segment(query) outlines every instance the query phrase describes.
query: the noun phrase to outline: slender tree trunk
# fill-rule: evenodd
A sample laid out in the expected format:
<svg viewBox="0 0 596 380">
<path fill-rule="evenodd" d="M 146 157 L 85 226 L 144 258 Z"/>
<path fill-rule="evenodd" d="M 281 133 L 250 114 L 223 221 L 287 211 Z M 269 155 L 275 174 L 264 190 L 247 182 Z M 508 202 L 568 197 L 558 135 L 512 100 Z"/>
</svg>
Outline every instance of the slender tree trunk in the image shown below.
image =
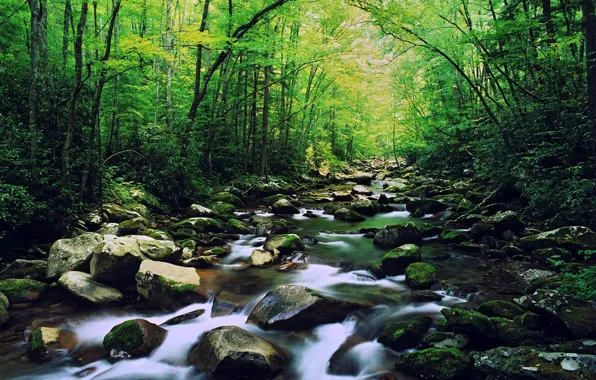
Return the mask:
<svg viewBox="0 0 596 380">
<path fill-rule="evenodd" d="M 69 32 L 69 22 L 72 12 L 71 7 L 70 0 L 66 0 L 65 4 L 63 20 L 62 53 L 62 69 L 65 70 L 67 63 L 68 58 Z"/>
<path fill-rule="evenodd" d="M 585 41 L 586 72 L 588 88 L 588 113 L 592 121 L 596 124 L 596 20 L 594 0 L 582 0 L 583 25 Z M 596 125 L 592 129 L 593 137 L 593 141 L 596 141 Z"/>
<path fill-rule="evenodd" d="M 30 78 L 28 100 L 28 129 L 30 136 L 29 155 L 31 159 L 35 158 L 37 151 L 38 128 L 37 124 L 39 96 L 38 92 L 40 73 L 41 69 L 45 66 L 48 57 L 47 42 L 47 8 L 42 0 L 27 0 L 30 10 L 31 15 L 30 20 L 31 24 L 30 39 Z"/>
<path fill-rule="evenodd" d="M 169 58 L 168 56 L 166 78 L 166 125 L 171 132 L 173 123 L 172 116 L 173 118 L 172 92 L 172 82 L 174 61 Z M 166 0 L 166 50 L 171 54 L 174 48 L 173 27 L 172 6 L 172 0 Z"/>
<path fill-rule="evenodd" d="M 265 82 L 264 84 L 263 107 L 262 137 L 260 168 L 259 172 L 260 176 L 265 176 L 267 163 L 267 146 L 269 123 L 269 110 L 270 96 L 271 74 L 271 67 L 268 63 L 264 69 L 264 78 Z"/>
</svg>

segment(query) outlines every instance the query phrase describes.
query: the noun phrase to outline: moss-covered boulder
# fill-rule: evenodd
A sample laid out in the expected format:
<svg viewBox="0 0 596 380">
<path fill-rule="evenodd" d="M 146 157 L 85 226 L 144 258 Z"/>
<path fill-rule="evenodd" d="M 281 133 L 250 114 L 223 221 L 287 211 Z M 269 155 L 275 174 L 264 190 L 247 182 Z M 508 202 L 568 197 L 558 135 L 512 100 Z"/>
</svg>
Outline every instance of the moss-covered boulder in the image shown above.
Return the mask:
<svg viewBox="0 0 596 380">
<path fill-rule="evenodd" d="M 252 251 L 249 261 L 249 265 L 256 267 L 264 267 L 272 265 L 279 263 L 280 257 L 278 253 L 262 250 L 256 249 Z"/>
<path fill-rule="evenodd" d="M 155 229 L 142 229 L 144 230 L 140 231 L 140 235 L 142 235 L 150 237 L 156 240 L 173 240 L 173 237 L 168 233 L 167 232 Z"/>
<path fill-rule="evenodd" d="M 4 294 L 0 292 L 0 327 L 6 323 L 10 318 L 8 311 L 8 310 L 10 303 L 8 299 Z"/>
<path fill-rule="evenodd" d="M 425 214 L 434 214 L 446 210 L 448 206 L 445 202 L 433 199 L 421 198 L 423 199 L 411 200 L 406 204 L 406 208 L 408 212 L 413 213 L 417 210 L 421 210 L 420 211 Z"/>
<path fill-rule="evenodd" d="M 523 347 L 518 348 L 506 347 L 500 347 L 487 351 L 473 354 L 475 367 L 496 379 L 510 379 L 515 380 L 519 379 L 552 380 L 569 380 L 592 379 L 596 370 L 596 357 L 591 355 L 557 352 L 545 352 L 538 349 Z"/>
<path fill-rule="evenodd" d="M 498 317 L 510 319 L 513 319 L 517 316 L 521 315 L 525 313 L 525 311 L 515 303 L 501 300 L 494 300 L 485 302 L 479 306 L 477 310 L 481 313 L 489 317 Z"/>
<path fill-rule="evenodd" d="M 549 326 L 550 322 L 548 318 L 542 315 L 539 315 L 535 313 L 529 312 L 524 312 L 524 313 L 515 317 L 513 321 L 519 325 L 525 328 L 535 331 L 543 330 Z"/>
<path fill-rule="evenodd" d="M 525 224 L 521 220 L 518 214 L 512 211 L 501 211 L 494 215 L 486 218 L 482 222 L 493 226 L 496 230 L 501 232 L 509 230 L 519 233 L 525 231 Z"/>
<path fill-rule="evenodd" d="M 46 295 L 49 288 L 47 284 L 35 280 L 27 279 L 9 279 L 0 281 L 0 292 L 6 296 L 11 304 L 27 302 L 33 301 L 41 299 Z"/>
<path fill-rule="evenodd" d="M 165 213 L 168 211 L 166 207 L 162 205 L 157 197 L 145 189 L 143 188 L 135 188 L 130 190 L 130 194 L 133 199 L 137 202 L 148 207 L 152 211 L 158 213 Z"/>
<path fill-rule="evenodd" d="M 137 236 L 129 236 L 125 237 L 115 237 L 107 238 L 94 248 L 90 264 L 90 273 L 98 282 L 116 286 L 122 286 L 134 284 L 134 277 L 139 267 L 141 262 L 145 257 L 142 253 L 139 244 L 139 240 Z M 142 238 L 151 239 L 148 236 Z"/>
<path fill-rule="evenodd" d="M 302 240 L 298 235 L 292 234 L 284 234 L 271 237 L 267 239 L 264 245 L 264 248 L 266 251 L 273 252 L 276 250 L 283 254 L 289 254 L 296 251 L 303 251 L 305 248 L 304 242 Z"/>
<path fill-rule="evenodd" d="M 385 227 L 377 232 L 373 241 L 374 245 L 383 248 L 388 248 L 390 249 L 401 246 L 405 244 L 413 244 L 420 245 L 424 236 L 423 230 L 411 222 L 403 225 L 394 225 Z"/>
<path fill-rule="evenodd" d="M 182 229 L 186 229 L 201 233 L 212 232 L 223 232 L 224 228 L 223 224 L 219 221 L 215 219 L 202 217 L 191 218 L 185 219 L 170 226 L 170 230 L 174 231 L 178 231 Z"/>
<path fill-rule="evenodd" d="M 243 234 L 249 234 L 252 232 L 251 229 L 248 224 L 240 220 L 231 218 L 233 219 L 228 220 L 227 226 L 227 230 L 232 233 Z"/>
<path fill-rule="evenodd" d="M 348 191 L 334 191 L 332 194 L 333 200 L 336 202 L 345 202 L 352 201 L 354 198 L 352 194 Z"/>
<path fill-rule="evenodd" d="M 540 333 L 527 329 L 508 319 L 496 317 L 489 319 L 495 328 L 498 336 L 498 339 L 501 345 L 513 347 L 522 346 L 537 346 L 546 344 L 546 340 Z"/>
<path fill-rule="evenodd" d="M 456 332 L 462 332 L 468 334 L 473 339 L 478 341 L 495 339 L 497 336 L 495 328 L 488 317 L 478 312 L 461 309 L 452 309 L 446 308 L 441 310 L 441 312 L 445 318 L 449 327 Z"/>
<path fill-rule="evenodd" d="M 547 248 L 534 250 L 531 254 L 531 258 L 536 261 L 542 264 L 548 264 L 552 261 L 561 261 L 568 262 L 572 257 L 571 253 L 567 250 L 562 248 L 553 247 Z"/>
<path fill-rule="evenodd" d="M 239 208 L 244 206 L 244 202 L 239 198 L 233 194 L 229 192 L 222 192 L 215 194 L 212 198 L 211 196 L 211 201 L 212 203 L 217 202 L 222 202 L 226 203 L 231 204 Z"/>
<path fill-rule="evenodd" d="M 347 208 L 342 208 L 337 210 L 334 214 L 334 218 L 338 220 L 349 222 L 361 222 L 366 220 L 365 216 L 355 211 L 351 210 Z"/>
<path fill-rule="evenodd" d="M 211 208 L 215 215 L 216 215 L 220 218 L 224 218 L 231 217 L 233 212 L 236 210 L 236 206 L 232 204 L 224 202 L 219 201 L 211 204 Z"/>
<path fill-rule="evenodd" d="M 114 204 L 109 203 L 102 206 L 102 212 L 106 220 L 111 223 L 119 223 L 129 219 L 140 217 L 142 216 L 137 212 L 125 209 L 124 207 Z"/>
<path fill-rule="evenodd" d="M 351 202 L 348 207 L 351 210 L 363 215 L 368 216 L 373 216 L 379 212 L 380 207 L 378 202 L 367 199 L 358 199 Z"/>
<path fill-rule="evenodd" d="M 580 250 L 585 250 L 596 249 L 596 234 L 589 228 L 581 226 L 573 226 L 569 227 L 565 227 L 525 237 L 519 240 L 516 245 L 529 252 L 539 249 L 550 248 L 561 248 L 566 249 L 574 253 Z"/>
<path fill-rule="evenodd" d="M 45 280 L 47 271 L 47 261 L 43 260 L 29 260 L 17 259 L 10 263 L 4 270 L 0 272 L 0 280 L 15 278 L 39 280 Z"/>
<path fill-rule="evenodd" d="M 257 324 L 263 329 L 290 330 L 310 328 L 318 325 L 343 321 L 349 313 L 367 306 L 362 304 L 354 303 L 332 299 L 321 295 L 311 289 L 296 285 L 279 285 L 267 293 L 263 299 L 255 306 L 248 318 L 247 323 Z"/>
<path fill-rule="evenodd" d="M 71 271 L 64 274 L 59 278 L 58 282 L 63 288 L 80 298 L 96 304 L 102 304 L 118 302 L 124 299 L 124 295 L 117 289 L 107 285 L 102 284 L 96 281 L 90 274 L 76 271 Z"/>
<path fill-rule="evenodd" d="M 363 185 L 357 185 L 352 188 L 351 193 L 357 195 L 362 195 L 369 196 L 373 194 L 373 191 L 369 188 Z"/>
<path fill-rule="evenodd" d="M 216 378 L 234 379 L 239 378 L 262 379 L 269 379 L 274 377 L 280 372 L 284 370 L 289 362 L 289 355 L 285 350 L 247 331 L 235 326 L 224 326 L 209 331 L 202 337 L 198 345 L 188 356 L 188 362 L 201 371 L 211 374 Z"/>
<path fill-rule="evenodd" d="M 77 343 L 77 338 L 75 334 L 69 331 L 64 330 L 60 330 L 56 328 L 44 327 L 40 327 L 33 330 L 28 339 L 28 355 L 32 360 L 41 361 L 45 361 L 62 356 L 73 350 Z"/>
<path fill-rule="evenodd" d="M 411 297 L 414 302 L 440 302 L 443 298 L 443 296 L 432 291 L 428 290 L 413 290 L 411 294 Z"/>
<path fill-rule="evenodd" d="M 406 282 L 409 287 L 413 289 L 428 289 L 438 281 L 438 278 L 436 269 L 433 265 L 426 263 L 418 262 L 409 265 L 406 269 L 405 273 L 406 277 Z"/>
<path fill-rule="evenodd" d="M 427 330 L 431 327 L 433 320 L 427 316 L 418 316 L 407 321 L 392 323 L 384 327 L 381 331 L 378 342 L 396 351 L 401 351 L 410 348 L 414 348 L 419 344 Z"/>
<path fill-rule="evenodd" d="M 596 355 L 596 340 L 582 339 L 584 340 L 576 340 L 567 342 L 557 346 L 555 350 L 561 352 L 577 353 L 580 354 Z"/>
<path fill-rule="evenodd" d="M 285 199 L 281 199 L 277 201 L 271 206 L 271 208 L 273 213 L 279 215 L 289 215 L 300 214 L 300 210 L 293 205 L 289 200 Z"/>
<path fill-rule="evenodd" d="M 148 238 L 146 239 L 141 236 L 138 236 L 137 240 L 142 257 L 157 261 L 164 261 L 171 262 L 176 260 L 181 255 L 182 251 L 181 246 L 170 240 L 157 240 Z"/>
<path fill-rule="evenodd" d="M 93 249 L 96 246 L 104 239 L 102 235 L 98 233 L 85 233 L 70 239 L 62 239 L 58 240 L 51 246 L 48 257 L 46 277 L 50 279 L 57 278 L 64 273 L 71 270 L 84 271 L 88 271 Z"/>
<path fill-rule="evenodd" d="M 439 236 L 439 240 L 444 243 L 447 244 L 457 244 L 461 243 L 466 240 L 467 240 L 467 236 L 465 234 L 447 229 L 444 229 Z"/>
<path fill-rule="evenodd" d="M 275 194 L 263 198 L 262 200 L 263 204 L 268 205 L 268 206 L 272 205 L 278 201 L 282 199 L 289 199 L 289 196 L 284 194 Z"/>
<path fill-rule="evenodd" d="M 463 198 L 459 203 L 457 209 L 458 212 L 467 212 L 473 209 L 474 208 L 474 204 L 472 202 L 465 198 Z"/>
<path fill-rule="evenodd" d="M 143 217 L 136 217 L 138 218 L 133 218 L 119 223 L 118 228 L 118 235 L 120 236 L 131 235 L 135 235 L 139 233 L 139 231 L 146 229 L 149 225 L 149 221 Z"/>
<path fill-rule="evenodd" d="M 425 336 L 421 344 L 425 348 L 438 348 L 436 349 L 450 348 L 463 349 L 469 342 L 469 337 L 464 334 L 460 334 L 448 332 L 441 332 L 437 331 L 432 333 Z"/>
<path fill-rule="evenodd" d="M 467 371 L 472 368 L 473 362 L 469 357 L 457 349 L 453 348 L 440 349 L 430 348 L 423 350 L 405 354 L 397 358 L 395 365 L 396 369 L 405 373 L 426 379 L 441 380 L 452 380 L 464 377 Z"/>
<path fill-rule="evenodd" d="M 104 351 L 110 361 L 113 362 L 123 359 L 131 359 L 149 356 L 158 346 L 162 344 L 166 337 L 168 331 L 159 326 L 142 319 L 135 319 L 124 322 L 113 327 L 110 331 L 104 338 L 103 343 Z"/>
<path fill-rule="evenodd" d="M 138 272 L 136 275 L 137 290 L 140 295 L 149 301 L 151 305 L 164 309 L 176 309 L 189 304 L 199 302 L 204 302 L 207 298 L 201 287 L 200 278 L 195 269 L 182 267 L 167 263 L 148 260 L 144 260 L 141 264 Z"/>
<path fill-rule="evenodd" d="M 526 309 L 539 314 L 548 316 L 552 320 L 565 327 L 571 335 L 578 339 L 587 338 L 596 338 L 596 308 L 589 303 L 581 301 L 569 296 L 561 294 L 555 290 L 543 289 L 539 289 L 531 295 L 526 295 L 514 300 L 517 304 Z"/>
<path fill-rule="evenodd" d="M 420 250 L 418 246 L 413 244 L 405 244 L 396 248 L 395 248 L 383 256 L 381 266 L 382 270 L 386 275 L 393 276 L 399 275 L 405 273 L 406 268 L 411 264 L 420 261 Z"/>
<path fill-rule="evenodd" d="M 187 211 L 187 215 L 186 213 L 187 218 L 200 217 L 207 217 L 207 218 L 215 216 L 215 213 L 210 209 L 201 205 L 197 204 L 192 204 Z"/>
</svg>

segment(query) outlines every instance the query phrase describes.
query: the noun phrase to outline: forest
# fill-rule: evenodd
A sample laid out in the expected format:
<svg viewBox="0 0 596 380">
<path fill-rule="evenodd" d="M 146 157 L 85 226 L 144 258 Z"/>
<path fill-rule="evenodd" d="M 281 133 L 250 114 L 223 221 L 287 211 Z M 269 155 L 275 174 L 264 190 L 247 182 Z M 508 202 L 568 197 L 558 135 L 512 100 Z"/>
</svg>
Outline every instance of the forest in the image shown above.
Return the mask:
<svg viewBox="0 0 596 380">
<path fill-rule="evenodd" d="M 596 52 L 596 1 L 586 0 L 4 0 L 0 2 L 0 344 L 0 365 L 9 378 L 169 378 L 397 379 L 405 375 L 429 379 L 587 379 L 596 376 L 596 350 L 586 342 L 596 338 Z"/>
</svg>

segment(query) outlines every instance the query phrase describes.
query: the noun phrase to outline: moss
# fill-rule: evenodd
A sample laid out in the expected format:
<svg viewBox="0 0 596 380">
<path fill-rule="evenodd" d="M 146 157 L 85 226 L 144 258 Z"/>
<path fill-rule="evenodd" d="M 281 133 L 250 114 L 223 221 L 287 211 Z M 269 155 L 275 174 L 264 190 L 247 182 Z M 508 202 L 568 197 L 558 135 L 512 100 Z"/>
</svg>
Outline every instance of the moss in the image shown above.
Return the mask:
<svg viewBox="0 0 596 380">
<path fill-rule="evenodd" d="M 0 291 L 9 299 L 11 303 L 16 302 L 24 302 L 37 299 L 47 290 L 48 286 L 47 284 L 37 281 L 28 279 L 9 279 L 0 281 Z"/>
<path fill-rule="evenodd" d="M 496 337 L 496 332 L 494 327 L 488 317 L 478 312 L 460 309 L 449 309 L 448 308 L 440 310 L 445 317 L 450 328 L 459 331 L 469 332 L 471 335 L 485 339 L 492 339 Z"/>
<path fill-rule="evenodd" d="M 424 333 L 429 329 L 432 324 L 432 319 L 427 316 L 420 316 L 404 322 L 393 323 L 386 326 L 382 331 L 379 337 L 378 341 L 383 344 L 397 351 L 400 351 L 409 348 L 415 347 L 422 339 Z"/>
<path fill-rule="evenodd" d="M 116 326 L 104 337 L 103 344 L 105 351 L 109 353 L 113 349 L 118 351 L 130 353 L 139 347 L 143 345 L 143 339 L 144 335 L 142 329 L 135 320 L 124 322 Z"/>
<path fill-rule="evenodd" d="M 454 348 L 438 349 L 431 348 L 406 354 L 398 357 L 395 363 L 396 369 L 412 375 L 439 380 L 451 380 L 462 376 L 471 367 L 472 361 L 470 358 L 459 350 Z"/>
<path fill-rule="evenodd" d="M 479 312 L 490 317 L 499 317 L 503 318 L 512 319 L 524 313 L 524 310 L 517 305 L 511 302 L 499 300 L 492 300 L 494 301 L 489 301 L 482 304 L 477 308 Z"/>
<path fill-rule="evenodd" d="M 430 287 L 438 281 L 437 276 L 436 269 L 432 264 L 418 262 L 409 265 L 406 270 L 406 282 L 411 288 L 420 289 L 426 289 Z"/>
<path fill-rule="evenodd" d="M 43 338 L 43 336 L 41 328 L 37 328 L 37 329 L 33 331 L 31 335 L 29 340 L 30 346 L 30 350 L 34 355 L 39 356 L 44 356 L 47 351 Z"/>
</svg>

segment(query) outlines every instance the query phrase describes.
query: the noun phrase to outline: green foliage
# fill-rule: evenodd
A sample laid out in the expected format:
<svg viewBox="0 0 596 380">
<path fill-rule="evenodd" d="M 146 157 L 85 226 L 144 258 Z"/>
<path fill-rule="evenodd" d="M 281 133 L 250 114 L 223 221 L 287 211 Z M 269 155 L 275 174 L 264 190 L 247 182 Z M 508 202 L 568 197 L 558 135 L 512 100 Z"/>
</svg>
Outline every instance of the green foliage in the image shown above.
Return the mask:
<svg viewBox="0 0 596 380">
<path fill-rule="evenodd" d="M 563 285 L 558 289 L 563 293 L 589 302 L 596 301 L 596 266 L 582 269 L 577 274 L 567 273 L 563 276 Z"/>
</svg>

